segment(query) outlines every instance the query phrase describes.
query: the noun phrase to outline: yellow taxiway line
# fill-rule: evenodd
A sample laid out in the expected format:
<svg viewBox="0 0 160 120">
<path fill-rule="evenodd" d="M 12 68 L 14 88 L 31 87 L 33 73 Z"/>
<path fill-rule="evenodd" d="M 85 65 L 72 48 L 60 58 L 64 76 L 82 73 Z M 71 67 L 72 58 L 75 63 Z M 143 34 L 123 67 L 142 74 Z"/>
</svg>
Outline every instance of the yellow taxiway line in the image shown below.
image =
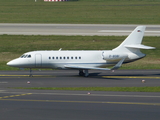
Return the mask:
<svg viewBox="0 0 160 120">
<path fill-rule="evenodd" d="M 160 79 L 160 77 L 152 76 L 101 76 L 104 78 L 140 78 L 153 79 Z"/>
<path fill-rule="evenodd" d="M 135 79 L 139 78 L 152 79 L 160 79 L 160 77 L 156 76 L 100 76 L 103 78 L 137 78 Z M 0 77 L 29 77 L 29 75 L 0 75 Z M 55 77 L 57 76 L 47 75 L 33 75 L 33 77 Z M 99 77 L 99 76 L 98 75 L 98 77 Z"/>
<path fill-rule="evenodd" d="M 116 102 L 102 101 L 72 101 L 58 100 L 41 100 L 27 99 L 8 99 L 10 98 L 17 97 L 21 96 L 32 95 L 32 93 L 24 93 L 26 94 L 22 94 L 12 95 L 0 97 L 0 101 L 16 101 L 31 102 L 47 102 L 62 103 L 84 103 L 99 104 L 119 104 L 134 105 L 153 105 L 160 106 L 160 103 L 145 103 L 141 102 L 143 103 L 139 102 Z"/>
<path fill-rule="evenodd" d="M 5 100 L 7 98 L 16 97 L 28 95 L 31 95 L 33 93 L 25 93 L 27 94 L 23 94 L 13 95 L 0 97 L 0 101 L 1 99 Z"/>
<path fill-rule="evenodd" d="M 0 75 L 0 77 L 31 77 L 28 75 Z M 54 77 L 56 76 L 48 75 L 31 75 L 34 77 Z"/>
<path fill-rule="evenodd" d="M 47 102 L 62 103 L 84 103 L 99 104 L 119 104 L 134 105 L 155 105 L 153 106 L 157 105 L 155 106 L 160 106 L 160 103 L 147 103 L 133 102 L 113 102 L 99 101 L 71 101 L 57 100 L 40 100 L 26 99 L 0 99 L 2 101 L 16 101 L 31 102 Z"/>
</svg>

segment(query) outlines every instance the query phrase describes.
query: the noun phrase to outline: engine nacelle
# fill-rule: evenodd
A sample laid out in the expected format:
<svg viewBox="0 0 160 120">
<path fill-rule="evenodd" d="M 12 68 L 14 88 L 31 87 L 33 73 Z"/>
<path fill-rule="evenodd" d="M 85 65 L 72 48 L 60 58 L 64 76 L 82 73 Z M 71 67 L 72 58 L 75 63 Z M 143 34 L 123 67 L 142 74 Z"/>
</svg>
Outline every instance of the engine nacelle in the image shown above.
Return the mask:
<svg viewBox="0 0 160 120">
<path fill-rule="evenodd" d="M 103 59 L 109 61 L 118 61 L 125 57 L 129 56 L 128 55 L 124 53 L 119 53 L 111 51 L 103 51 L 102 54 Z"/>
</svg>

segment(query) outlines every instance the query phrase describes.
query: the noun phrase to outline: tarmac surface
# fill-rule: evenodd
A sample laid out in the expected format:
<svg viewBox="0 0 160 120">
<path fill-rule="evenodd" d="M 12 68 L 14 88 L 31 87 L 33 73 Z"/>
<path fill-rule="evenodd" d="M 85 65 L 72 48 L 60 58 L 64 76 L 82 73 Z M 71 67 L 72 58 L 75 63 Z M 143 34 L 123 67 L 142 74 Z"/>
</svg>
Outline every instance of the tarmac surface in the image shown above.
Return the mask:
<svg viewBox="0 0 160 120">
<path fill-rule="evenodd" d="M 148 86 L 160 86 L 160 70 L 127 70 L 105 71 L 98 71 L 90 70 L 90 77 L 82 77 L 78 76 L 78 71 L 68 70 L 58 70 L 48 71 L 42 70 L 44 71 L 33 71 L 33 77 L 28 77 L 30 71 L 0 71 L 0 111 L 2 120 L 6 120 L 10 119 L 15 120 L 65 120 L 107 120 L 136 120 L 134 119 L 144 120 L 159 119 L 160 115 L 160 93 L 140 92 L 114 92 L 92 91 L 75 91 L 41 90 L 17 89 L 13 89 L 13 87 L 118 87 L 130 87 L 135 86 L 139 87 Z M 145 80 L 145 83 L 142 83 L 142 80 Z"/>
<path fill-rule="evenodd" d="M 128 36 L 138 25 L 133 25 L 127 24 L 129 25 L 123 24 L 24 24 L 6 23 L 0 23 L 0 34 L 17 35 L 81 35 L 85 36 L 86 35 L 91 36 L 95 35 L 102 36 L 109 36 L 107 35 L 113 36 L 111 35 L 118 36 Z M 143 25 L 146 26 L 145 36 L 160 36 L 160 25 Z"/>
</svg>

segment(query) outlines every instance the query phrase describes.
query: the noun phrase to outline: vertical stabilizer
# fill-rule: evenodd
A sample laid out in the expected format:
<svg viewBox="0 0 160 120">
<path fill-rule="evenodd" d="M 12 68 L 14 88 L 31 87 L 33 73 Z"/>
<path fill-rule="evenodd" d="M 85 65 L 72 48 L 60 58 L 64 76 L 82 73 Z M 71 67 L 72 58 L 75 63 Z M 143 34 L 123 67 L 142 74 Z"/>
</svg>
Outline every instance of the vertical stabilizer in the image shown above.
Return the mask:
<svg viewBox="0 0 160 120">
<path fill-rule="evenodd" d="M 127 52 L 129 47 L 127 46 L 137 46 L 141 45 L 142 40 L 144 35 L 145 29 L 147 27 L 143 26 L 140 26 L 136 27 L 128 37 L 116 48 L 112 50 L 122 52 Z"/>
</svg>

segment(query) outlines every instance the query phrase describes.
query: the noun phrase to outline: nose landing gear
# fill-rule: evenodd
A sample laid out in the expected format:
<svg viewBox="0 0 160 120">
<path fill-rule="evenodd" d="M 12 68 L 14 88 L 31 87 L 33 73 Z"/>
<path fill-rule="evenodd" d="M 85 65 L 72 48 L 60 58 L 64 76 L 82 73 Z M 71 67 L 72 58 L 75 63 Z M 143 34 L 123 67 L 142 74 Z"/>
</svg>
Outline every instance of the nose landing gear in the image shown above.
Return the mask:
<svg viewBox="0 0 160 120">
<path fill-rule="evenodd" d="M 32 69 L 30 67 L 30 72 L 29 77 L 30 77 L 34 76 L 32 74 Z"/>
</svg>

